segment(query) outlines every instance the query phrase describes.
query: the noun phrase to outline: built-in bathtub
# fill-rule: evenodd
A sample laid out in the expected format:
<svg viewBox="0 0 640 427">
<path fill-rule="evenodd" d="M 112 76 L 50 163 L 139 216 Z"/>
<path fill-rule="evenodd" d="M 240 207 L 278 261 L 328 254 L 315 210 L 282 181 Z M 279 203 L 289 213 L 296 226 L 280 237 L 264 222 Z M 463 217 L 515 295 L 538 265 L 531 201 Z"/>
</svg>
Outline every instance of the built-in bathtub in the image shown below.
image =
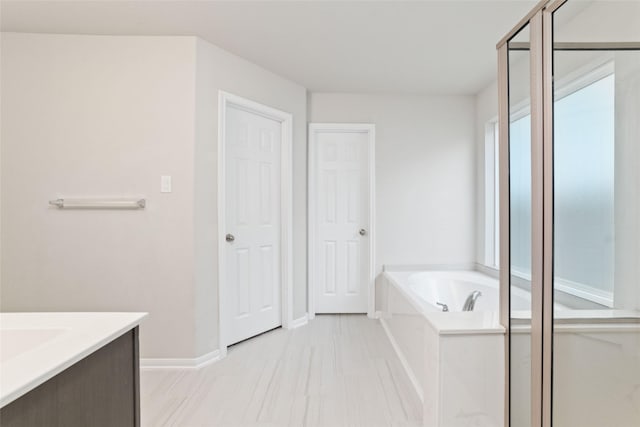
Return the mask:
<svg viewBox="0 0 640 427">
<path fill-rule="evenodd" d="M 475 311 L 482 311 L 499 310 L 499 295 L 498 282 L 492 277 L 473 271 L 425 271 L 423 272 L 386 272 L 400 286 L 406 286 L 409 291 L 428 304 L 421 307 L 427 311 L 442 311 L 442 306 L 436 305 L 439 303 L 447 306 L 449 312 L 460 312 L 468 295 L 475 291 L 481 291 L 481 296 L 476 300 Z"/>
<path fill-rule="evenodd" d="M 498 308 L 499 304 L 498 281 L 493 277 L 474 271 L 385 271 L 379 282 L 379 299 L 381 321 L 417 392 L 423 401 L 424 426 L 501 426 L 504 415 L 504 329 L 499 322 Z M 461 311 L 465 301 L 470 293 L 477 290 L 483 294 L 476 300 L 474 311 Z M 447 305 L 448 311 L 444 313 L 438 303 Z M 522 303 L 525 308 L 526 295 L 522 295 Z"/>
<path fill-rule="evenodd" d="M 408 293 L 427 303 L 420 308 L 426 311 L 442 311 L 443 307 L 437 303 L 446 304 L 450 312 L 460 312 L 468 295 L 475 291 L 479 291 L 483 294 L 476 301 L 474 311 L 499 311 L 499 283 L 497 279 L 489 275 L 474 270 L 453 270 L 451 271 L 389 271 L 385 272 L 398 286 L 407 288 Z M 524 314 L 530 311 L 531 303 L 530 293 L 523 289 L 513 287 L 511 291 L 511 310 Z M 555 310 L 565 310 L 566 306 L 556 303 Z"/>
<path fill-rule="evenodd" d="M 497 278 L 475 271 L 392 271 L 386 270 L 377 283 L 377 301 L 382 324 L 417 392 L 423 401 L 424 425 L 429 427 L 502 426 L 504 417 L 505 329 L 499 324 L 499 283 Z M 640 354 L 637 350 L 640 327 L 640 314 L 639 310 L 585 309 L 556 303 L 554 328 L 555 364 L 563 367 L 558 373 L 554 397 L 557 408 L 554 415 L 559 424 L 586 427 L 601 427 L 606 419 L 616 421 L 606 425 L 640 425 Z M 520 426 L 529 426 L 529 380 L 531 375 L 530 332 L 530 293 L 523 289 L 511 287 L 511 317 L 517 319 L 512 327 L 512 394 L 521 398 L 511 402 L 511 421 Z M 482 292 L 472 312 L 461 311 L 467 296 L 475 290 Z M 601 418 L 579 408 L 596 407 L 606 401 L 605 408 L 614 408 Z M 437 303 L 447 304 L 449 311 L 445 313 Z"/>
</svg>

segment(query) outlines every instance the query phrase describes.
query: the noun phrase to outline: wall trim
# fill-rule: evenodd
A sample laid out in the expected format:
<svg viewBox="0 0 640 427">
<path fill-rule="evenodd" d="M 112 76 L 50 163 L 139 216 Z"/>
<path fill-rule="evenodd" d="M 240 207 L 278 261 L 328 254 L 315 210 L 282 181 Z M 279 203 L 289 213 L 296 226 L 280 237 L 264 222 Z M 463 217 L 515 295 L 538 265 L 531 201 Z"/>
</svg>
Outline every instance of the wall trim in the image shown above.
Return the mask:
<svg viewBox="0 0 640 427">
<path fill-rule="evenodd" d="M 140 358 L 140 370 L 153 370 L 176 369 L 186 369 L 195 370 L 200 369 L 221 360 L 221 354 L 218 349 L 195 358 Z"/>
<path fill-rule="evenodd" d="M 388 326 L 384 318 L 382 318 L 379 320 L 386 334 L 408 377 L 414 389 L 423 404 L 424 402 L 424 395 L 421 383 L 414 373 L 409 364 L 390 331 Z"/>
<path fill-rule="evenodd" d="M 307 313 L 304 314 L 304 315 L 299 318 L 295 319 L 290 322 L 289 327 L 286 329 L 294 329 L 307 325 L 308 323 L 309 318 Z"/>
<path fill-rule="evenodd" d="M 390 265 L 384 264 L 382 267 L 382 272 L 402 272 L 407 271 L 409 272 L 414 271 L 418 272 L 423 271 L 464 271 L 475 270 L 476 264 L 472 262 L 467 263 L 443 264 L 416 264 L 396 265 L 394 264 Z"/>
<path fill-rule="evenodd" d="M 491 267 L 484 265 L 480 263 L 476 263 L 475 266 L 475 270 L 483 274 L 487 275 L 496 279 L 499 280 L 500 276 L 500 270 L 495 268 L 496 267 Z"/>
<path fill-rule="evenodd" d="M 284 329 L 289 329 L 293 318 L 293 257 L 292 250 L 293 242 L 292 238 L 293 230 L 293 186 L 292 182 L 293 164 L 292 152 L 293 118 L 292 114 L 219 90 L 218 131 L 218 170 L 217 174 L 218 182 L 218 325 L 220 358 L 226 357 L 228 342 L 228 324 L 226 306 L 223 302 L 226 298 L 226 286 L 225 256 L 227 247 L 224 237 L 226 232 L 225 215 L 225 185 L 225 169 L 226 110 L 231 105 L 246 111 L 263 116 L 281 123 L 281 236 L 280 240 L 281 256 L 281 324 Z"/>
</svg>

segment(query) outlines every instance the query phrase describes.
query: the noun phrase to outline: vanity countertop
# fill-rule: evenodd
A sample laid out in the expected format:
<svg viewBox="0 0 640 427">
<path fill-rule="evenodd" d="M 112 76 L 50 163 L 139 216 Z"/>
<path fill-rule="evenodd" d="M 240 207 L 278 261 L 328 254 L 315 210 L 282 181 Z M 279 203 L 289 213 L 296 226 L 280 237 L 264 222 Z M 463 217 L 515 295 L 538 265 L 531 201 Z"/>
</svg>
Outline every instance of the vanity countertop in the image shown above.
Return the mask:
<svg viewBox="0 0 640 427">
<path fill-rule="evenodd" d="M 32 313 L 0 313 L 0 408 L 5 406 L 43 383 L 92 353 L 140 324 L 146 313 L 79 312 L 67 313 L 59 312 L 53 313 L 36 312 Z"/>
</svg>

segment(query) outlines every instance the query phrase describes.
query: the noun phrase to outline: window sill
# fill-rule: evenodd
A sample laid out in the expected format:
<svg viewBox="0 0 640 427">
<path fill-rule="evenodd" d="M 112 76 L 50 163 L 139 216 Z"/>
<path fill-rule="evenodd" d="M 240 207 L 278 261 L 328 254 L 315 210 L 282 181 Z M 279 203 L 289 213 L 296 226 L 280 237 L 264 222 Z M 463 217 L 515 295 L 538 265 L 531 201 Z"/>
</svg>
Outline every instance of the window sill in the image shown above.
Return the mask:
<svg viewBox="0 0 640 427">
<path fill-rule="evenodd" d="M 600 290 L 590 286 L 558 277 L 555 277 L 554 282 L 554 290 L 582 299 L 610 308 L 614 308 L 613 299 L 613 293 Z M 512 275 L 527 282 L 531 282 L 531 274 L 519 271 L 512 270 Z"/>
</svg>

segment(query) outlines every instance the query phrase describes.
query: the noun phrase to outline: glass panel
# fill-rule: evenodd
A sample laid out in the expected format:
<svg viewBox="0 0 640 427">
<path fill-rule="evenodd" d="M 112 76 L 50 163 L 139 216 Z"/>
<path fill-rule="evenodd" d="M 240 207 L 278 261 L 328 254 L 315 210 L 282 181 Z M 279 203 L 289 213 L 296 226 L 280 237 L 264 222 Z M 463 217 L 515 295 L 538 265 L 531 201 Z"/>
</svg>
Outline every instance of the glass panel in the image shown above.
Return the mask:
<svg viewBox="0 0 640 427">
<path fill-rule="evenodd" d="M 553 425 L 589 427 L 616 426 L 640 426 L 640 228 L 640 53 L 628 42 L 640 42 L 640 2 L 577 2 L 571 0 L 554 13 L 554 298 Z"/>
<path fill-rule="evenodd" d="M 511 336 L 510 369 L 511 407 L 510 412 L 512 426 L 530 426 L 531 350 L 530 324 L 531 317 L 530 279 L 531 271 L 531 161 L 530 72 L 529 27 L 527 26 L 509 42 L 509 115 L 510 119 L 509 134 L 510 206 L 510 234 L 511 272 L 510 307 Z"/>
</svg>

